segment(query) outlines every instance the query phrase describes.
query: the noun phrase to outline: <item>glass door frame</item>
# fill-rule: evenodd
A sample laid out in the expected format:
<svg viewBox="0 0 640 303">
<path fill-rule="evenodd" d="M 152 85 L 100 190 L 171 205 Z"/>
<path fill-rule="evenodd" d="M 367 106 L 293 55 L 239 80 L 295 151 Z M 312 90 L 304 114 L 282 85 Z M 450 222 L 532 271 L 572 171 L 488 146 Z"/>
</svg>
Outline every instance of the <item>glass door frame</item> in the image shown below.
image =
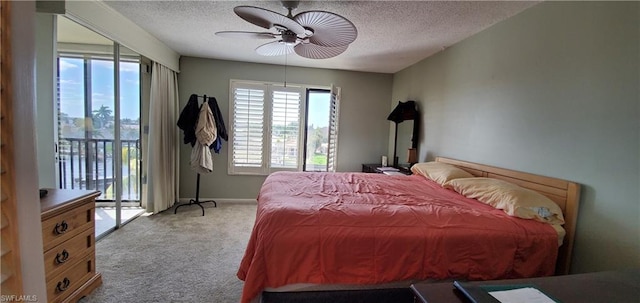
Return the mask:
<svg viewBox="0 0 640 303">
<path fill-rule="evenodd" d="M 113 65 L 113 82 L 108 84 L 113 84 L 113 105 L 114 109 L 112 158 L 113 195 L 115 207 L 115 224 L 110 226 L 99 238 L 129 222 L 122 222 L 123 178 L 123 159 L 121 131 L 122 124 L 121 117 L 121 66 L 121 62 L 131 62 L 128 55 L 121 55 L 121 46 L 118 42 L 105 38 L 111 42 L 111 48 L 108 44 L 104 45 L 105 49 L 112 48 L 111 54 L 106 50 L 104 55 L 95 54 L 96 59 L 100 58 L 111 61 Z M 92 95 L 86 91 L 86 86 L 92 86 L 89 74 L 87 74 L 87 69 L 91 69 L 90 64 L 92 55 L 92 51 L 74 50 L 60 50 L 57 46 L 54 50 L 57 63 L 56 67 L 58 75 L 56 84 L 60 85 L 60 58 L 71 57 L 83 58 L 84 80 L 85 91 L 84 98 L 84 119 L 92 119 Z M 137 191 L 138 205 L 142 204 L 142 178 L 141 174 L 142 152 L 140 143 L 137 151 L 135 180 Z M 137 100 L 140 111 L 139 118 L 138 140 L 142 141 L 142 80 L 142 56 L 138 56 L 137 61 L 140 74 L 138 75 L 139 95 Z M 63 177 L 58 165 L 56 165 L 56 182 L 61 187 L 63 186 L 61 182 Z M 59 147 L 59 141 L 60 135 L 56 126 L 55 144 Z M 70 20 L 79 26 L 98 35 L 101 35 L 87 27 Z M 57 125 L 60 118 L 59 103 L 55 120 Z M 60 149 L 56 147 L 56 153 L 60 153 Z M 130 146 L 128 146 L 127 154 L 130 152 Z M 87 136 L 85 127 L 85 141 Z M 56 159 L 60 159 L 60 155 L 57 155 Z M 57 43 L 61 42 L 56 37 Z M 129 176 L 131 176 L 130 169 L 129 167 Z M 72 177 L 71 183 L 75 182 Z M 136 52 L 126 49 L 130 52 Z"/>
</svg>

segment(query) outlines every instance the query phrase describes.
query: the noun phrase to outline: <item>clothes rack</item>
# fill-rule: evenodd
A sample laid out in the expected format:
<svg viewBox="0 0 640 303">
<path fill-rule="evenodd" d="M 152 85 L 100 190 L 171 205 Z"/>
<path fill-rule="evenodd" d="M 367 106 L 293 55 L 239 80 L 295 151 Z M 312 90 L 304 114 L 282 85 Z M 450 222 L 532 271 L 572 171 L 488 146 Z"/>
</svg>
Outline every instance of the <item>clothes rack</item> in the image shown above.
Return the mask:
<svg viewBox="0 0 640 303">
<path fill-rule="evenodd" d="M 185 206 L 198 205 L 202 210 L 202 216 L 206 215 L 205 214 L 205 210 L 202 204 L 210 202 L 214 204 L 214 207 L 217 207 L 217 204 L 215 200 L 211 200 L 201 201 L 199 200 L 200 182 L 200 173 L 197 173 L 195 199 L 190 199 L 188 203 L 184 203 L 177 205 L 174 209 L 174 214 L 177 214 L 177 211 L 179 207 Z M 208 103 L 208 100 L 207 95 L 199 96 L 200 95 L 196 96 L 199 98 L 203 98 L 203 102 L 201 106 L 208 106 L 207 101 Z"/>
<path fill-rule="evenodd" d="M 205 210 L 203 206 L 202 207 L 202 203 L 212 202 L 214 205 L 214 207 L 217 207 L 217 203 L 213 200 L 199 201 L 200 176 L 200 173 L 197 174 L 196 189 L 196 194 L 195 199 L 190 199 L 189 203 L 184 203 L 179 205 L 175 207 L 174 212 L 174 214 L 176 214 L 179 207 L 186 206 L 194 205 L 198 205 L 202 210 L 202 216 L 206 215 L 205 214 Z"/>
</svg>

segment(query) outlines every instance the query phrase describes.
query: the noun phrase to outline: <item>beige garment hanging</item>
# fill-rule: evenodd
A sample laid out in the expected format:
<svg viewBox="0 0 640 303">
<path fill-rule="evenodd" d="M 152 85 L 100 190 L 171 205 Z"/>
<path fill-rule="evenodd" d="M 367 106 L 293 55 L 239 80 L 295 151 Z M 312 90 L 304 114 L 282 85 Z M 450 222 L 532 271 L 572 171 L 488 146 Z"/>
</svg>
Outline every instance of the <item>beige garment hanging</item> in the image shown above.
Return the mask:
<svg viewBox="0 0 640 303">
<path fill-rule="evenodd" d="M 196 144 L 193 147 L 190 160 L 190 166 L 199 173 L 209 173 L 213 171 L 213 161 L 212 154 L 209 147 L 215 140 L 217 135 L 217 131 L 213 114 L 208 105 L 206 98 L 205 101 L 201 106 L 195 132 L 197 140 Z"/>
<path fill-rule="evenodd" d="M 196 127 L 196 137 L 199 143 L 208 147 L 210 145 L 214 142 L 217 136 L 217 129 L 215 125 L 215 121 L 211 110 L 206 99 L 201 106 Z"/>
</svg>

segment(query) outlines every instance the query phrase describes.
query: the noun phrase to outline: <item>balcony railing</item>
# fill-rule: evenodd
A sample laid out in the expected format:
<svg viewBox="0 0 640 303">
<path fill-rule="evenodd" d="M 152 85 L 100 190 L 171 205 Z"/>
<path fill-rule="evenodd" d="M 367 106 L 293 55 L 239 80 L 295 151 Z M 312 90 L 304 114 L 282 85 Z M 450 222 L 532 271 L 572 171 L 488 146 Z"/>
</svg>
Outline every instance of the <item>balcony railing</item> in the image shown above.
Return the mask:
<svg viewBox="0 0 640 303">
<path fill-rule="evenodd" d="M 60 138 L 59 143 L 59 160 L 58 158 L 60 188 L 98 190 L 102 194 L 96 199 L 102 201 L 115 201 L 115 187 L 114 183 L 115 173 L 115 164 L 113 160 L 114 139 L 94 139 Z M 120 140 L 122 147 L 122 201 L 140 201 L 140 196 L 140 140 Z"/>
</svg>

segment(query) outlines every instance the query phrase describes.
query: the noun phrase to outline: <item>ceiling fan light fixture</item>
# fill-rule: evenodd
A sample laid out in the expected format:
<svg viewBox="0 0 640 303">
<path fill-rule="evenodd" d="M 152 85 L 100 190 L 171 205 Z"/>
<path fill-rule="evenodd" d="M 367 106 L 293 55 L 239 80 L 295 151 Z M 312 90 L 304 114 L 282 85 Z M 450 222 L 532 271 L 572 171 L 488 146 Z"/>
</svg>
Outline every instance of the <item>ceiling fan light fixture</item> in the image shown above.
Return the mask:
<svg viewBox="0 0 640 303">
<path fill-rule="evenodd" d="M 298 37 L 294 32 L 287 30 L 283 32 L 282 33 L 282 41 L 286 42 L 284 43 L 295 44 L 298 38 Z"/>
<path fill-rule="evenodd" d="M 215 33 L 220 36 L 235 37 L 243 36 L 249 38 L 269 38 L 271 35 L 278 40 L 260 46 L 255 50 L 259 55 L 270 56 L 284 55 L 293 52 L 303 57 L 313 59 L 324 59 L 334 57 L 344 52 L 357 36 L 357 29 L 351 21 L 335 13 L 323 11 L 308 11 L 292 16 L 290 12 L 298 6 L 299 1 L 281 1 L 283 5 L 288 11 L 288 16 L 262 8 L 250 6 L 238 6 L 234 8 L 234 12 L 243 19 L 255 25 L 268 29 L 274 29 L 279 33 L 225 32 Z"/>
</svg>

